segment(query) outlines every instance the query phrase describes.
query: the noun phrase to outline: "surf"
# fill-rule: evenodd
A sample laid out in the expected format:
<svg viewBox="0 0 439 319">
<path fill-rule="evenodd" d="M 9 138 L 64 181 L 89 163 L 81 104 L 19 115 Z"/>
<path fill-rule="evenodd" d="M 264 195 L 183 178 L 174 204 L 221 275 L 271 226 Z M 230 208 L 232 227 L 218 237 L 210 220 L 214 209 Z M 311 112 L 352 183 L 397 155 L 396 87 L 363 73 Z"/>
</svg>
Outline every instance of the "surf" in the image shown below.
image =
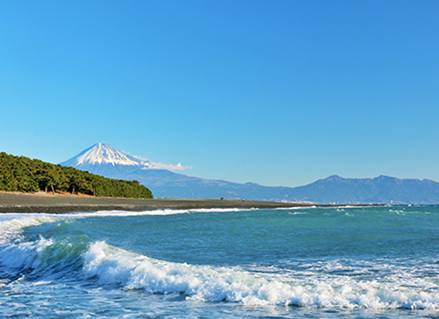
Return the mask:
<svg viewBox="0 0 439 319">
<path fill-rule="evenodd" d="M 437 232 L 439 209 L 426 207 L 361 208 L 288 210 L 252 210 L 162 212 L 162 211 L 133 213 L 119 211 L 57 215 L 3 215 L 0 224 L 0 288 L 3 292 L 0 302 L 10 302 L 16 291 L 40 292 L 50 296 L 58 306 L 65 301 L 52 294 L 55 286 L 59 293 L 73 294 L 82 300 L 106 297 L 111 304 L 114 295 L 158 296 L 160 303 L 185 302 L 188 306 L 192 302 L 206 304 L 226 304 L 253 307 L 281 306 L 316 309 L 411 310 L 436 311 L 439 307 L 439 259 L 435 249 L 438 239 Z M 82 291 L 92 291 L 95 296 L 85 296 Z M 21 300 L 27 300 L 24 293 Z"/>
</svg>

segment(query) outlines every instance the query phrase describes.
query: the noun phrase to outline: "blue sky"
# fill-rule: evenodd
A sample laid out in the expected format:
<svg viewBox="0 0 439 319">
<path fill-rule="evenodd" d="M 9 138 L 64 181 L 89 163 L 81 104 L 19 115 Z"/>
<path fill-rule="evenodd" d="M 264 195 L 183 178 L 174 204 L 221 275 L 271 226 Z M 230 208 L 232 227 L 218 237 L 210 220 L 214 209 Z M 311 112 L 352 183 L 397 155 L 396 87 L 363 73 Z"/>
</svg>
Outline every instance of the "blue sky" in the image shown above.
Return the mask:
<svg viewBox="0 0 439 319">
<path fill-rule="evenodd" d="M 403 178 L 427 178 L 439 181 L 439 18 L 439 1 L 104 1 L 0 1 L 0 151 L 58 163 L 64 161 L 97 142 L 108 143 L 119 149 L 155 162 L 192 166 L 185 174 L 208 178 L 273 185 L 298 186 L 335 174 L 345 177 L 374 177 L 382 174 Z"/>
</svg>

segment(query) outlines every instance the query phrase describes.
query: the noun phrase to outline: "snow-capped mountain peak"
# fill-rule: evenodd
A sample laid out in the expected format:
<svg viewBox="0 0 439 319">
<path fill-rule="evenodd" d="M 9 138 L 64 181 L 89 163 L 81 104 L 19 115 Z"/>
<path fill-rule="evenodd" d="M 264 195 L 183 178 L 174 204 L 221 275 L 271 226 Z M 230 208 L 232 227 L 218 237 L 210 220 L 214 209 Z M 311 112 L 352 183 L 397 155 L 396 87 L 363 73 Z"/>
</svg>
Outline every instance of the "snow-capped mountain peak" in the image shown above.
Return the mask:
<svg viewBox="0 0 439 319">
<path fill-rule="evenodd" d="M 176 165 L 152 162 L 135 156 L 132 156 L 124 152 L 118 150 L 109 144 L 97 143 L 66 161 L 59 164 L 65 166 L 69 166 L 103 175 L 105 175 L 108 170 L 115 170 L 119 172 L 126 169 L 131 170 L 135 169 L 146 170 L 181 170 L 190 169 L 190 166 L 184 166 L 180 163 Z"/>
<path fill-rule="evenodd" d="M 149 166 L 149 162 L 141 160 L 135 157 L 118 150 L 109 144 L 97 143 L 79 154 L 60 164 L 65 166 L 82 167 L 92 165 L 108 164 L 112 165 L 137 166 Z"/>
</svg>

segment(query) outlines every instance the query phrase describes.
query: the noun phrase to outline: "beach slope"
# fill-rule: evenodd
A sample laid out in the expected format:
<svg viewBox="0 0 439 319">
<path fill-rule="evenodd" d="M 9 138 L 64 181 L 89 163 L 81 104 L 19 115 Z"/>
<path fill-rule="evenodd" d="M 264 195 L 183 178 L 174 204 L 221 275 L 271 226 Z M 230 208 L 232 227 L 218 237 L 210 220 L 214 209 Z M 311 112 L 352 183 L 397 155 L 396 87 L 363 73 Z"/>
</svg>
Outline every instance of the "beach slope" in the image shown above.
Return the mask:
<svg viewBox="0 0 439 319">
<path fill-rule="evenodd" d="M 163 209 L 191 209 L 214 208 L 261 208 L 304 207 L 311 206 L 310 204 L 294 203 L 272 202 L 232 199 L 223 200 L 217 199 L 133 199 L 121 198 L 72 196 L 45 194 L 32 194 L 20 193 L 0 192 L 0 213 L 64 213 L 86 211 L 120 210 L 129 211 L 139 211 Z"/>
</svg>

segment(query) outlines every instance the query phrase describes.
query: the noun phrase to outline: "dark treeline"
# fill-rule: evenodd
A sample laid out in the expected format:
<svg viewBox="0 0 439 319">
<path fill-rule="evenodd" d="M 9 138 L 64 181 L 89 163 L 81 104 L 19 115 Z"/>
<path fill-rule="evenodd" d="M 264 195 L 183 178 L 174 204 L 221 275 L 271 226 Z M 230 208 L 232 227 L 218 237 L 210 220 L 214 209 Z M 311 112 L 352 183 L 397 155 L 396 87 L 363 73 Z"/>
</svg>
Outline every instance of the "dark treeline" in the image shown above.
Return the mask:
<svg viewBox="0 0 439 319">
<path fill-rule="evenodd" d="M 78 193 L 99 196 L 141 198 L 153 198 L 151 191 L 137 181 L 116 180 L 96 175 L 70 167 L 66 167 L 45 162 L 35 159 L 31 159 L 26 157 L 9 155 L 1 151 L 0 156 L 0 190 L 4 191 L 37 192 L 41 190 L 54 192 L 58 191 L 69 192 L 74 194 Z"/>
</svg>

